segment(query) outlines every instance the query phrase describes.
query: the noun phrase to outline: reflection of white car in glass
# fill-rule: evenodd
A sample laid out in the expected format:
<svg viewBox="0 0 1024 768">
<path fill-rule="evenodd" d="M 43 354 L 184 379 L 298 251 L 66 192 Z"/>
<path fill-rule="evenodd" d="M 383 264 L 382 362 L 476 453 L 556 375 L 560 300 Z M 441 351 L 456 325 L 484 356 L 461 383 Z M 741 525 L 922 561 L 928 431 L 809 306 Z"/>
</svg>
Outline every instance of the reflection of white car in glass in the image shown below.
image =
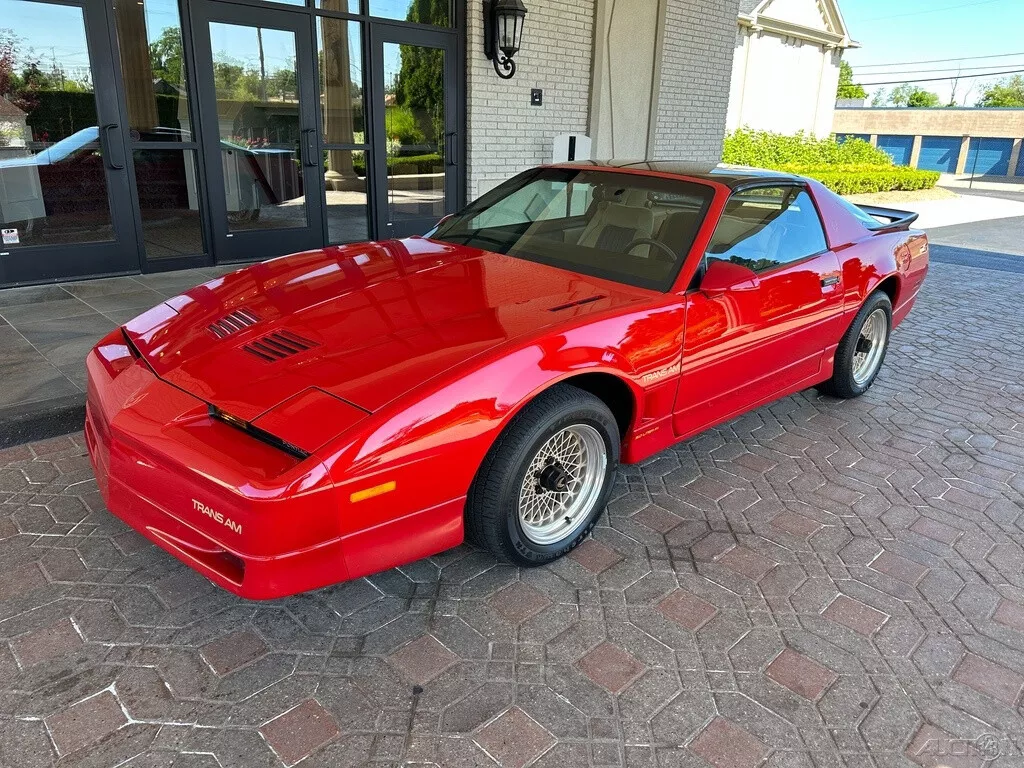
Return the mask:
<svg viewBox="0 0 1024 768">
<path fill-rule="evenodd" d="M 95 227 L 97 210 L 105 221 L 108 217 L 107 189 L 98 126 L 89 126 L 59 141 L 34 155 L 0 160 L 0 224 L 17 227 L 25 234 L 45 224 L 47 217 L 61 216 L 61 229 L 72 229 L 78 219 L 84 226 Z M 293 156 L 287 150 L 253 149 L 221 140 L 227 194 L 228 217 L 235 223 L 257 220 L 262 203 L 277 204 L 281 202 L 281 182 L 272 184 L 267 171 L 281 166 L 278 156 Z M 137 149 L 133 153 L 141 211 L 145 213 L 176 209 L 198 209 L 198 185 L 193 164 L 182 162 L 177 150 Z M 157 127 L 144 138 L 191 141 L 189 131 Z"/>
</svg>

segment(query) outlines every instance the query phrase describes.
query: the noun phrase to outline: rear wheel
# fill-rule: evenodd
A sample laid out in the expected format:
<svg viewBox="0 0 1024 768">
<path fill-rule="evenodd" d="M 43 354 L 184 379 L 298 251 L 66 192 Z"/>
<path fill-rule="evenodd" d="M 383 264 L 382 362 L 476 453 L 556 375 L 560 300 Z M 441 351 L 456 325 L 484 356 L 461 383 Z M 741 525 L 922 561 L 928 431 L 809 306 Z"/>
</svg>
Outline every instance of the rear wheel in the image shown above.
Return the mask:
<svg viewBox="0 0 1024 768">
<path fill-rule="evenodd" d="M 467 538 L 506 561 L 527 567 L 549 563 L 578 546 L 591 530 L 607 502 L 619 456 L 620 437 L 616 420 L 606 405 L 594 395 L 569 385 L 562 385 L 545 392 L 528 405 L 507 425 L 480 467 L 467 500 L 465 517 Z"/>
<path fill-rule="evenodd" d="M 836 353 L 833 377 L 817 386 L 820 391 L 837 397 L 848 398 L 858 397 L 868 390 L 876 378 L 884 360 L 888 346 L 892 322 L 892 306 L 889 298 L 883 291 L 876 291 L 867 299 L 839 344 Z"/>
</svg>

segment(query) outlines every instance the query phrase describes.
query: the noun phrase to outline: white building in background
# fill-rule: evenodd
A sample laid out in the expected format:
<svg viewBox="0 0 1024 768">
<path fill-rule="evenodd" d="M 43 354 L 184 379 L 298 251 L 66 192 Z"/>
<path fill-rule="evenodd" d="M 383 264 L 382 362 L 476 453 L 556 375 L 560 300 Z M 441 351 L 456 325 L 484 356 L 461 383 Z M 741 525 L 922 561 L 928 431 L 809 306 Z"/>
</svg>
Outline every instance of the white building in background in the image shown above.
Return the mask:
<svg viewBox="0 0 1024 768">
<path fill-rule="evenodd" d="M 831 134 L 841 60 L 845 50 L 859 45 L 851 39 L 836 0 L 741 0 L 726 128 L 731 131 L 741 127 L 791 134 L 801 131 L 823 137 Z"/>
</svg>

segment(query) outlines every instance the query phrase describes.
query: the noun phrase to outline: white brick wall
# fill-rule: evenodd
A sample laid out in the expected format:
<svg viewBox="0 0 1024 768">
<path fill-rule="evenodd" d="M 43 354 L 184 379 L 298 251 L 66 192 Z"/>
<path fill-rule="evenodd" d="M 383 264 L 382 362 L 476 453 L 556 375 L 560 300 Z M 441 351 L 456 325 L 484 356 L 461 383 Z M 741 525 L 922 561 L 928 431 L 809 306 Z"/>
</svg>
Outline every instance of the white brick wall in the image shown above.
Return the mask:
<svg viewBox="0 0 1024 768">
<path fill-rule="evenodd" d="M 516 56 L 517 72 L 512 80 L 501 80 L 483 53 L 482 11 L 481 0 L 468 0 L 467 80 L 467 147 L 468 179 L 467 198 L 471 200 L 518 172 L 538 164 L 549 162 L 553 137 L 566 132 L 587 133 L 588 125 L 594 15 L 593 0 L 533 0 L 529 2 L 523 38 L 523 50 Z M 530 107 L 530 90 L 536 86 L 544 90 L 544 106 Z"/>
<path fill-rule="evenodd" d="M 588 133 L 594 36 L 594 0 L 533 0 L 529 3 L 522 49 L 516 58 L 518 72 L 511 81 L 500 80 L 483 54 L 481 0 L 467 0 L 467 120 L 468 200 L 473 199 L 521 170 L 550 161 L 553 136 L 568 132 Z M 654 157 L 713 162 L 719 161 L 728 105 L 739 0 L 666 0 L 666 25 L 660 73 Z M 536 87 L 544 89 L 544 105 L 530 107 L 530 89 Z"/>
<path fill-rule="evenodd" d="M 668 0 L 655 143 L 655 158 L 716 163 L 720 158 L 728 108 L 733 55 L 736 38 L 738 0 Z"/>
</svg>

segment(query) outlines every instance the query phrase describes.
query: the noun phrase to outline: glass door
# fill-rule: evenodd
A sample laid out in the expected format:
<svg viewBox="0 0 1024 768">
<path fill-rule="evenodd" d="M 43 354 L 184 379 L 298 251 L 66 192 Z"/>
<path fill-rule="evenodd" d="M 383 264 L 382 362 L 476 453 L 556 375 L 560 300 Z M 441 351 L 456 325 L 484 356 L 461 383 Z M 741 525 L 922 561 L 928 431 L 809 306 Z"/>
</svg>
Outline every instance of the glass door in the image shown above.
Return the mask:
<svg viewBox="0 0 1024 768">
<path fill-rule="evenodd" d="M 33 0 L 0 0 L 0 287 L 80 276 L 139 271 L 132 198 L 126 169 L 128 163 L 117 98 L 118 91 L 103 0 L 56 3 Z"/>
<path fill-rule="evenodd" d="M 373 141 L 378 238 L 405 237 L 426 232 L 442 217 L 455 209 L 457 197 L 457 149 L 456 70 L 455 37 L 446 33 L 376 24 L 372 29 L 371 64 L 373 111 Z"/>
<path fill-rule="evenodd" d="M 200 97 L 213 236 L 219 261 L 248 261 L 317 247 L 323 244 L 322 153 L 318 139 L 310 16 L 283 11 L 217 3 L 201 3 L 194 7 L 195 50 Z"/>
</svg>

